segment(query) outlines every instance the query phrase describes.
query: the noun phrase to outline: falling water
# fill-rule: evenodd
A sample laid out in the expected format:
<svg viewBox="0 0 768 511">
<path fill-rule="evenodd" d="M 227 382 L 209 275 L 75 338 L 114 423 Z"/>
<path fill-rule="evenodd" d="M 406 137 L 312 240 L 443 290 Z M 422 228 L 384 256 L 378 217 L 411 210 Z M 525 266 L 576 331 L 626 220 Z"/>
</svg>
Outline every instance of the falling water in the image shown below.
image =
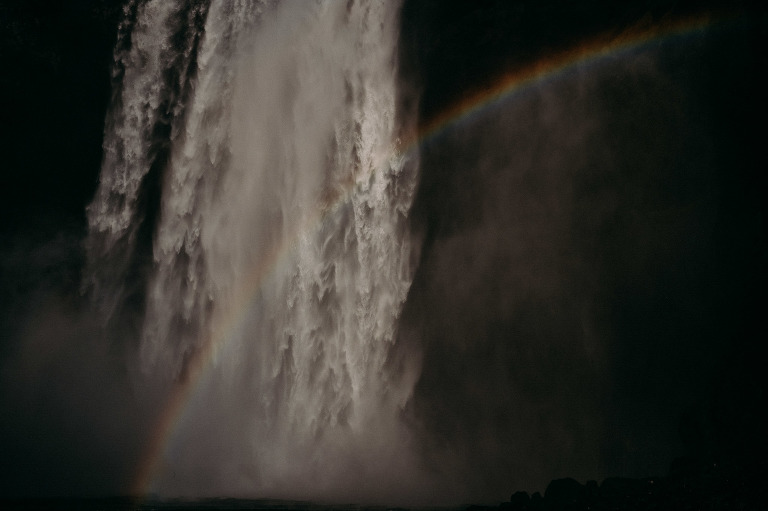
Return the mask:
<svg viewBox="0 0 768 511">
<path fill-rule="evenodd" d="M 229 494 L 326 499 L 385 499 L 396 487 L 400 496 L 419 483 L 408 431 L 401 418 L 419 370 L 417 357 L 404 357 L 396 342 L 397 320 L 411 281 L 409 236 L 406 221 L 415 188 L 417 162 L 399 146 L 415 127 L 398 108 L 396 79 L 399 6 L 394 2 L 277 2 L 265 0 L 133 0 L 126 5 L 115 54 L 113 103 L 108 116 L 100 184 L 89 211 L 87 284 L 107 323 L 140 303 L 135 361 L 137 378 L 189 386 L 190 391 L 162 447 L 149 490 L 167 494 Z M 197 360 L 203 368 L 191 377 L 187 367 Z"/>
</svg>

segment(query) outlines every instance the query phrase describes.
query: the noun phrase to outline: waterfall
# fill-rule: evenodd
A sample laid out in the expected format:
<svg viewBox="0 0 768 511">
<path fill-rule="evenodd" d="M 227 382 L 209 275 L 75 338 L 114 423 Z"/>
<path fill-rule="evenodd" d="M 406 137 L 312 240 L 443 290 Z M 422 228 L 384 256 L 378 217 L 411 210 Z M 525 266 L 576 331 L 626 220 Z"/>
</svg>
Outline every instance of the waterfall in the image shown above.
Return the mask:
<svg viewBox="0 0 768 511">
<path fill-rule="evenodd" d="M 107 119 L 100 184 L 88 211 L 86 284 L 107 323 L 139 302 L 135 358 L 136 378 L 189 386 L 188 396 L 163 447 L 150 490 L 168 494 L 231 494 L 324 499 L 384 499 L 395 486 L 401 495 L 419 484 L 409 434 L 401 418 L 419 372 L 418 357 L 404 357 L 396 342 L 397 321 L 412 278 L 407 217 L 417 181 L 417 160 L 400 141 L 412 139 L 415 123 L 398 109 L 397 58 L 399 4 L 388 1 L 277 2 L 268 0 L 132 0 L 126 4 L 115 54 L 113 102 Z M 190 377 L 191 363 L 200 368 Z"/>
</svg>

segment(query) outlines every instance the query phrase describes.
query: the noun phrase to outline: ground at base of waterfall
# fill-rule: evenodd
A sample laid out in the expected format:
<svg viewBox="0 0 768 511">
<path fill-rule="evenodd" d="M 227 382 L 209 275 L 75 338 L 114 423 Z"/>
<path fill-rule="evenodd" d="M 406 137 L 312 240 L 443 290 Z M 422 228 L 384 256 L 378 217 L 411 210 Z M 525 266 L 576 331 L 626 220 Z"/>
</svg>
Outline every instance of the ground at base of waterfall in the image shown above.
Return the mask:
<svg viewBox="0 0 768 511">
<path fill-rule="evenodd" d="M 518 491 L 512 494 L 510 500 L 493 505 L 464 505 L 452 507 L 419 508 L 420 511 L 558 511 L 603 510 L 607 511 L 640 510 L 756 511 L 768 509 L 768 487 L 765 483 L 768 472 L 768 464 L 760 462 L 748 467 L 729 464 L 708 463 L 682 458 L 674 461 L 667 476 L 637 479 L 625 478 L 608 478 L 599 483 L 592 480 L 583 485 L 571 478 L 554 479 L 543 494 Z M 118 511 L 181 511 L 208 510 L 303 511 L 408 511 L 401 507 L 320 504 L 309 502 L 260 499 L 215 498 L 203 499 L 159 499 L 127 497 L 67 498 L 42 498 L 0 499 L 0 508 L 9 510 Z"/>
</svg>

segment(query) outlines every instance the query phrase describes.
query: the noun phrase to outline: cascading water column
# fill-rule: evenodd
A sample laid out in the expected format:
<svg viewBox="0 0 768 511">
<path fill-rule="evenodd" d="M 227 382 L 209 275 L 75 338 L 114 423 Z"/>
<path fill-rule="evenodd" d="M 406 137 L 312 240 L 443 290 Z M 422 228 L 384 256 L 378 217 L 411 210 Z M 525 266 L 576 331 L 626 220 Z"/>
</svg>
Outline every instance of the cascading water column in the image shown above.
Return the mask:
<svg viewBox="0 0 768 511">
<path fill-rule="evenodd" d="M 169 123 L 167 164 L 163 165 L 159 212 L 152 243 L 153 260 L 146 292 L 138 360 L 143 378 L 153 381 L 178 380 L 188 391 L 167 438 L 162 439 L 156 476 L 149 489 L 167 495 L 255 495 L 275 497 L 392 502 L 395 490 L 401 498 L 412 498 L 424 483 L 401 416 L 419 371 L 418 357 L 405 358 L 395 342 L 398 317 L 411 280 L 409 235 L 406 222 L 416 183 L 416 161 L 401 152 L 399 138 L 409 139 L 415 127 L 397 112 L 396 55 L 399 6 L 392 2 L 172 2 L 148 0 L 137 5 L 129 49 L 119 55 L 123 72 L 121 101 L 115 103 L 105 141 L 106 152 L 99 190 L 89 210 L 92 279 L 98 289 L 121 289 L 125 272 L 99 272 L 100 262 L 137 250 L 130 244 L 103 240 L 132 240 L 141 215 L 140 189 L 153 163 L 145 161 L 161 121 Z M 193 35 L 188 50 L 171 51 L 181 32 Z M 187 79 L 177 88 L 167 81 L 168 69 Z M 182 22 L 185 18 L 206 20 L 198 33 Z"/>
</svg>

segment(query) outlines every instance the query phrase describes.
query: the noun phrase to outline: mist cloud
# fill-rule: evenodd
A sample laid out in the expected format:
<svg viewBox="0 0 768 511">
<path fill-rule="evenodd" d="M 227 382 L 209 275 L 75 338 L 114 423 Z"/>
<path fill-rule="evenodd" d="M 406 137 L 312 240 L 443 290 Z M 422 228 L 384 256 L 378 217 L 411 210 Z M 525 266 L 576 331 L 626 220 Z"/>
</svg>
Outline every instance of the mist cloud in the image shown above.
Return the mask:
<svg viewBox="0 0 768 511">
<path fill-rule="evenodd" d="M 424 448 L 434 467 L 475 499 L 491 495 L 501 498 L 510 487 L 541 491 L 552 477 L 574 477 L 582 481 L 616 475 L 636 477 L 665 472 L 671 458 L 684 452 L 679 433 L 681 411 L 708 399 L 706 382 L 728 340 L 712 334 L 712 327 L 732 314 L 711 276 L 719 270 L 717 228 L 717 162 L 713 152 L 713 128 L 699 119 L 707 109 L 691 90 L 702 86 L 687 74 L 701 61 L 683 63 L 679 47 L 639 48 L 623 56 L 586 64 L 525 89 L 448 129 L 422 153 L 422 182 L 414 209 L 426 243 L 400 327 L 423 342 L 423 372 L 415 390 L 414 409 L 425 428 Z M 694 59 L 705 58 L 694 45 Z"/>
</svg>

